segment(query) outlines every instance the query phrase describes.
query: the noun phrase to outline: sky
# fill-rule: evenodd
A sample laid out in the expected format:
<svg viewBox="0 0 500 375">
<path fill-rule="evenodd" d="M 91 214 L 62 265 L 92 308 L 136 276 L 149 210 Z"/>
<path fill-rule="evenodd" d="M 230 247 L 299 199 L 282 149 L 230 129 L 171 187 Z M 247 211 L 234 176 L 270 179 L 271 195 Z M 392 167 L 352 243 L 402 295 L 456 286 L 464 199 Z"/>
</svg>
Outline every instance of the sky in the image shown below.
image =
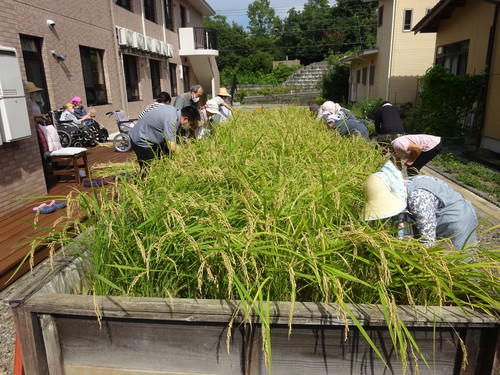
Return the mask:
<svg viewBox="0 0 500 375">
<path fill-rule="evenodd" d="M 227 21 L 230 25 L 233 21 L 239 25 L 244 27 L 248 27 L 247 9 L 249 4 L 255 0 L 206 0 L 206 1 L 216 13 L 227 17 Z M 270 0 L 271 7 L 275 10 L 275 14 L 282 19 L 286 17 L 289 9 L 294 8 L 299 11 L 303 9 L 303 7 L 307 0 Z M 328 4 L 332 5 L 337 2 L 334 0 L 330 0 Z"/>
</svg>

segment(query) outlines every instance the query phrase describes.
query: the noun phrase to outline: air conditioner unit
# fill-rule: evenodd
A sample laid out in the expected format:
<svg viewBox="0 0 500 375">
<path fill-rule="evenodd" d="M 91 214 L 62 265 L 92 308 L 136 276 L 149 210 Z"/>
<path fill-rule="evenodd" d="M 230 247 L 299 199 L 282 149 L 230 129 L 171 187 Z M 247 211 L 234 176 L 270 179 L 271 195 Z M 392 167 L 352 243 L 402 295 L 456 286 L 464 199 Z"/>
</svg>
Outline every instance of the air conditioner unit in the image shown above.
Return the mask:
<svg viewBox="0 0 500 375">
<path fill-rule="evenodd" d="M 146 50 L 146 44 L 145 37 L 143 34 L 136 32 L 134 34 L 134 38 L 137 46 L 133 48 L 136 48 L 140 50 Z"/>
<path fill-rule="evenodd" d="M 172 58 L 174 54 L 174 48 L 172 44 L 168 43 L 167 42 L 168 50 L 168 51 L 166 55 L 167 57 Z"/>
<path fill-rule="evenodd" d="M 162 45 L 160 40 L 155 39 L 154 41 L 155 45 L 155 53 L 160 54 L 162 53 Z"/>
<path fill-rule="evenodd" d="M 155 39 L 151 37 L 147 36 L 146 39 L 146 47 L 147 51 L 152 52 L 152 53 L 156 52 L 156 48 Z"/>
<path fill-rule="evenodd" d="M 168 48 L 168 46 L 166 42 L 160 41 L 161 45 L 161 48 L 159 49 L 159 53 L 164 56 L 167 56 Z"/>
<path fill-rule="evenodd" d="M 118 42 L 119 46 L 127 46 L 127 29 L 126 29 L 122 27 L 116 27 L 117 36 L 118 38 Z"/>
<path fill-rule="evenodd" d="M 133 48 L 138 48 L 137 41 L 135 37 L 135 32 L 129 29 L 126 29 L 126 34 L 127 46 Z"/>
</svg>

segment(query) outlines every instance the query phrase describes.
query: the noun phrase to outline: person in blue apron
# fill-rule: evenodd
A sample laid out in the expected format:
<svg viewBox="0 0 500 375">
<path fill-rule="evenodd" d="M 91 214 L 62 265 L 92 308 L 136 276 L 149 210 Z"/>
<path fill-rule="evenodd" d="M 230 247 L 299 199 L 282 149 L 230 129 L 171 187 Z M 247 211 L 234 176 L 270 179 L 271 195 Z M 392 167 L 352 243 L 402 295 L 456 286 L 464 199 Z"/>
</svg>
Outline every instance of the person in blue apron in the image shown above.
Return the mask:
<svg viewBox="0 0 500 375">
<path fill-rule="evenodd" d="M 478 224 L 476 213 L 472 203 L 441 180 L 430 176 L 420 175 L 403 179 L 402 175 L 392 163 L 388 162 L 380 171 L 369 176 L 364 184 L 364 191 L 366 202 L 362 216 L 364 220 L 388 219 L 397 215 L 406 209 L 414 222 L 417 236 L 421 242 L 431 246 L 437 240 L 445 238 L 450 239 L 456 249 L 460 249 L 473 246 L 477 241 L 476 231 Z"/>
</svg>

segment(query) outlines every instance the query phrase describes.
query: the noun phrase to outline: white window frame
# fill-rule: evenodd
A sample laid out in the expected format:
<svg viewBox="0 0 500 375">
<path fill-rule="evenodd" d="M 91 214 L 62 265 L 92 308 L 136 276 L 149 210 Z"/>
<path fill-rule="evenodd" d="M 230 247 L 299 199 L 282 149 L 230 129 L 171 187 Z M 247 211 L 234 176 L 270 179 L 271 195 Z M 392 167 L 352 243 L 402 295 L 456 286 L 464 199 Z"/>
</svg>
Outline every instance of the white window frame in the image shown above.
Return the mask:
<svg viewBox="0 0 500 375">
<path fill-rule="evenodd" d="M 403 10 L 403 22 L 402 29 L 403 27 L 403 32 L 411 32 L 412 28 L 413 14 L 413 9 L 408 8 Z M 410 17 L 409 24 L 406 23 L 407 13 L 409 12 Z"/>
</svg>

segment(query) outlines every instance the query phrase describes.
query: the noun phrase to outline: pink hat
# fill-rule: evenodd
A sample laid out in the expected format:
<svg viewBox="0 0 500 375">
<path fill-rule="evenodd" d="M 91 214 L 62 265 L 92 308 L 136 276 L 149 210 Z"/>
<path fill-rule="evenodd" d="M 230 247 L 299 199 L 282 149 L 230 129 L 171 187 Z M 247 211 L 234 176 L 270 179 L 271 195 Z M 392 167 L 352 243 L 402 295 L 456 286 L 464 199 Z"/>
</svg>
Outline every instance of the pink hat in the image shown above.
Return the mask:
<svg viewBox="0 0 500 375">
<path fill-rule="evenodd" d="M 72 98 L 71 103 L 76 104 L 83 101 L 82 100 L 80 97 L 76 96 Z"/>
</svg>

